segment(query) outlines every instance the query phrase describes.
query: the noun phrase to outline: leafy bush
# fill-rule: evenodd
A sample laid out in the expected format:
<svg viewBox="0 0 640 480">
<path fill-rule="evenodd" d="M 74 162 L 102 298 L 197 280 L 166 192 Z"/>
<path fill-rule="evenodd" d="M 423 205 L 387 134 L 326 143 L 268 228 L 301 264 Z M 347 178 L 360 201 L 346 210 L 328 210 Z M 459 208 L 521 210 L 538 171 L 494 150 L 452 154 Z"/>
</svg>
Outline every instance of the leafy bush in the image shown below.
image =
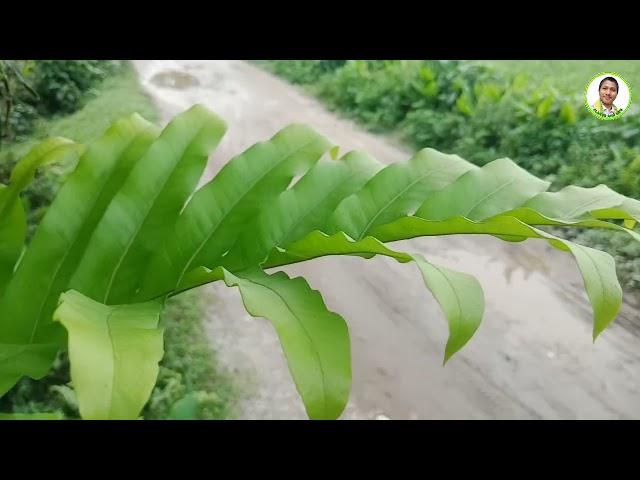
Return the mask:
<svg viewBox="0 0 640 480">
<path fill-rule="evenodd" d="M 35 81 L 35 88 L 40 97 L 42 107 L 47 114 L 70 113 L 78 109 L 81 105 L 84 95 L 97 85 L 111 72 L 119 66 L 118 62 L 94 60 L 42 60 L 37 62 L 34 73 Z"/>
<path fill-rule="evenodd" d="M 319 94 L 332 106 L 346 112 L 351 116 L 360 120 L 366 124 L 377 129 L 388 129 L 402 121 L 420 93 L 421 84 L 419 78 L 420 65 L 414 62 L 406 63 L 396 61 L 382 62 L 376 65 L 369 62 L 358 61 L 349 63 L 339 70 L 332 76 L 326 76 L 319 83 Z"/>
<path fill-rule="evenodd" d="M 39 117 L 73 112 L 80 108 L 84 100 L 105 77 L 120 70 L 124 64 L 118 61 L 86 60 L 32 60 L 22 61 L 0 60 L 0 141 L 17 142 L 25 140 L 34 129 Z"/>
<path fill-rule="evenodd" d="M 3 141 L 19 141 L 32 129 L 36 114 L 35 109 L 27 101 L 37 98 L 37 94 L 25 77 L 28 75 L 33 62 L 6 60 L 0 60 L 0 148 Z"/>
<path fill-rule="evenodd" d="M 258 63 L 268 68 L 276 74 L 284 77 L 293 83 L 300 84 L 311 84 L 316 82 L 322 77 L 342 67 L 347 62 L 338 60 L 313 61 L 305 60 L 276 60 L 267 62 L 263 61 Z"/>
<path fill-rule="evenodd" d="M 18 142 L 24 140 L 33 131 L 35 123 L 39 116 L 38 112 L 35 106 L 20 99 L 19 102 L 14 105 L 9 114 L 8 119 L 8 123 L 7 138 L 11 141 Z"/>
<path fill-rule="evenodd" d="M 500 80 L 485 67 L 470 65 L 461 62 L 395 61 L 351 61 L 332 75 L 327 75 L 317 80 L 317 94 L 331 106 L 344 112 L 349 116 L 360 120 L 370 127 L 376 129 L 390 129 L 404 121 L 406 117 L 414 112 L 425 110 L 440 112 L 449 112 L 454 111 L 463 115 L 469 115 L 472 111 L 474 103 L 483 103 L 499 96 L 504 87 L 500 84 Z"/>
</svg>

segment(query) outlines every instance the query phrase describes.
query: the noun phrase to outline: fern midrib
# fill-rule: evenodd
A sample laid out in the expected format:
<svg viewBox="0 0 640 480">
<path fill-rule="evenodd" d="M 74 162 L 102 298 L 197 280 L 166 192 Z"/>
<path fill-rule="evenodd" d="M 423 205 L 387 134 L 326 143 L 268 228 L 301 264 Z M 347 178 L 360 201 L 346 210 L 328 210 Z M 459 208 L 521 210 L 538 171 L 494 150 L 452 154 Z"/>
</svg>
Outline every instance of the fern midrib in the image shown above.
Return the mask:
<svg viewBox="0 0 640 480">
<path fill-rule="evenodd" d="M 566 216 L 570 218 L 577 212 L 581 209 L 582 209 L 600 201 L 604 201 L 606 199 L 616 199 L 619 197 L 616 195 L 609 195 L 608 197 L 604 197 L 592 199 L 592 200 L 580 205 L 573 209 L 569 212 L 565 214 Z M 606 207 L 609 208 L 614 208 L 612 207 Z"/>
<path fill-rule="evenodd" d="M 109 408 L 108 412 L 109 418 L 111 418 L 114 401 L 116 378 L 116 366 L 118 357 L 114 339 L 111 326 L 111 322 L 113 315 L 118 307 L 115 307 L 109 311 L 106 320 L 106 325 L 109 341 L 111 346 L 112 356 L 112 372 L 110 390 L 111 388 Z"/>
<path fill-rule="evenodd" d="M 57 266 L 51 281 L 48 286 L 43 301 L 40 306 L 36 320 L 32 329 L 31 335 L 28 343 L 31 344 L 41 320 L 43 310 L 49 298 L 53 286 L 58 279 L 58 275 L 70 253 L 74 251 L 74 247 L 83 232 L 83 228 L 81 226 L 74 235 L 73 242 L 67 250 Z M 102 184 L 91 206 L 91 210 L 83 222 L 83 227 L 87 219 L 92 217 L 95 212 L 96 206 L 102 195 L 111 181 L 118 172 L 118 166 L 116 161 L 107 181 Z M 141 137 L 142 132 L 133 137 L 119 153 L 119 160 L 125 154 L 137 139 Z M 98 224 L 95 225 L 94 232 Z"/>
<path fill-rule="evenodd" d="M 375 220 L 385 211 L 401 196 L 420 182 L 426 178 L 440 172 L 448 170 L 446 167 L 444 168 L 436 169 L 429 172 L 423 175 L 405 187 L 381 208 L 369 221 L 358 235 L 357 238 L 358 240 L 362 239 L 365 234 L 369 229 Z"/>
<path fill-rule="evenodd" d="M 320 354 L 312 338 L 307 330 L 285 298 L 278 292 L 269 286 L 249 279 L 253 283 L 269 290 L 278 296 L 287 309 L 298 324 L 311 345 L 311 349 L 316 359 L 321 376 L 322 393 L 323 403 L 323 417 L 326 417 L 327 404 L 328 404 L 325 376 L 326 376 Z M 291 281 L 295 280 L 289 279 Z"/>
<path fill-rule="evenodd" d="M 182 163 L 193 144 L 203 130 L 208 126 L 206 122 L 200 126 L 187 145 L 183 150 L 179 160 L 173 166 L 154 196 L 150 205 L 145 214 L 143 219 L 139 223 L 116 264 L 111 276 L 105 292 L 103 303 L 107 304 L 113 283 L 117 275 L 124 260 L 128 254 L 134 242 L 138 237 L 142 228 L 145 224 L 158 199 L 165 190 L 165 188 L 177 169 Z"/>
<path fill-rule="evenodd" d="M 504 183 L 497 188 L 493 190 L 487 194 L 474 204 L 468 212 L 462 216 L 469 218 L 472 212 L 481 206 L 485 203 L 487 199 L 495 195 L 499 192 L 503 190 L 512 184 L 518 181 L 520 179 L 514 178 L 505 183 Z"/>
</svg>

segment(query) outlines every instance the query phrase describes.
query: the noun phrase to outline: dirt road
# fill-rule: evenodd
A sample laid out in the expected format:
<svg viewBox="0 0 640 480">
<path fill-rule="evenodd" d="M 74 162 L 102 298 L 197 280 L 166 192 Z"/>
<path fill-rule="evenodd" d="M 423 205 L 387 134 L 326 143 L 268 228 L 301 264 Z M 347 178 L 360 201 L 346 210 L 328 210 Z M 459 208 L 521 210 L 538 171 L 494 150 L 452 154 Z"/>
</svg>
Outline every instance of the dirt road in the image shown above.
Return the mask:
<svg viewBox="0 0 640 480">
<path fill-rule="evenodd" d="M 574 259 L 536 239 L 514 245 L 489 237 L 459 236 L 444 238 L 429 238 L 402 242 L 407 251 L 424 253 L 431 262 L 476 275 L 485 289 L 486 309 L 483 323 L 470 343 L 443 368 L 442 359 L 448 327 L 439 307 L 424 286 L 416 267 L 387 259 L 325 258 L 284 269 L 290 274 L 305 275 L 312 287 L 321 291 L 329 308 L 345 317 L 350 327 L 353 357 L 353 388 L 351 402 L 342 418 L 443 419 L 535 419 L 640 418 L 640 332 L 636 329 L 639 305 L 626 304 L 616 323 L 593 344 L 591 340 L 591 311 Z M 385 138 L 371 134 L 327 111 L 322 105 L 298 89 L 246 63 L 237 61 L 136 61 L 141 81 L 156 103 L 164 122 L 195 103 L 204 103 L 228 121 L 229 131 L 210 163 L 206 178 L 211 178 L 228 159 L 292 122 L 306 122 L 341 146 L 341 153 L 354 149 L 363 149 L 385 163 L 408 159 L 412 153 Z M 303 407 L 290 378 L 276 336 L 266 320 L 250 318 L 243 309 L 238 291 L 221 285 L 206 287 L 212 298 L 206 326 L 223 365 L 230 369 L 245 393 L 239 408 L 239 418 L 305 418 Z"/>
</svg>

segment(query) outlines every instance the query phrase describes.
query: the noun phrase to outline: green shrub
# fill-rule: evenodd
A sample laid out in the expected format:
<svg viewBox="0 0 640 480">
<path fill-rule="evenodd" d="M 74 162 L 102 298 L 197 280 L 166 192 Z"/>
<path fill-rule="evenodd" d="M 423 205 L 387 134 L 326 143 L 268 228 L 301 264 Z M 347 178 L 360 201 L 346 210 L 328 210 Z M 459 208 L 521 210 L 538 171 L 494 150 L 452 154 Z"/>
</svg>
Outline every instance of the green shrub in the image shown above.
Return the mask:
<svg viewBox="0 0 640 480">
<path fill-rule="evenodd" d="M 33 61 L 0 60 L 0 148 L 3 142 L 19 141 L 32 130 L 37 113 L 35 109 L 29 102 L 33 102 L 37 95 L 27 78 L 33 65 Z"/>
<path fill-rule="evenodd" d="M 97 85 L 112 71 L 119 66 L 117 62 L 94 60 L 37 60 L 34 74 L 35 80 L 35 88 L 40 97 L 40 104 L 47 114 L 70 113 L 76 110 L 81 106 L 84 95 Z"/>
<path fill-rule="evenodd" d="M 341 110 L 346 111 L 349 115 L 362 121 L 369 126 L 378 129 L 389 129 L 401 122 L 412 108 L 414 103 L 421 95 L 422 82 L 419 75 L 421 64 L 417 62 L 410 62 L 388 61 L 376 63 L 360 61 L 355 61 L 347 64 L 333 75 L 324 77 L 319 83 L 319 93 L 330 105 Z"/>
<path fill-rule="evenodd" d="M 28 103 L 22 101 L 14 105 L 9 114 L 8 119 L 8 124 L 9 140 L 18 142 L 24 140 L 33 131 L 35 123 L 38 117 L 38 113 L 36 107 Z"/>
<path fill-rule="evenodd" d="M 342 67 L 347 62 L 339 60 L 334 60 L 322 61 L 316 60 L 312 61 L 306 60 L 275 60 L 277 61 L 259 62 L 259 64 L 265 66 L 277 75 L 281 76 L 296 84 L 311 84 L 316 82 L 322 77 Z"/>
<path fill-rule="evenodd" d="M 122 69 L 123 64 L 118 61 L 86 60 L 32 60 L 20 61 L 0 60 L 0 140 L 8 144 L 24 141 L 34 130 L 40 117 L 74 112 L 81 107 L 84 100 L 105 77 Z"/>
</svg>

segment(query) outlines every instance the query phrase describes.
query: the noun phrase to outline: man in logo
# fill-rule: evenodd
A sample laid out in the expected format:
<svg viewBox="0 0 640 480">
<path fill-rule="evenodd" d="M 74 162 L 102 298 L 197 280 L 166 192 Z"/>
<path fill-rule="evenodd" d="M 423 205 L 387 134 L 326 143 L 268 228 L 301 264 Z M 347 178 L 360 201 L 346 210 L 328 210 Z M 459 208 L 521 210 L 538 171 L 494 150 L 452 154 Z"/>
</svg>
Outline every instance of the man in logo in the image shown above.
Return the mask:
<svg viewBox="0 0 640 480">
<path fill-rule="evenodd" d="M 621 112 L 621 109 L 614 105 L 613 103 L 618 94 L 619 88 L 617 80 L 612 77 L 606 77 L 599 83 L 599 99 L 591 107 L 598 113 L 605 116 L 614 116 Z"/>
</svg>

